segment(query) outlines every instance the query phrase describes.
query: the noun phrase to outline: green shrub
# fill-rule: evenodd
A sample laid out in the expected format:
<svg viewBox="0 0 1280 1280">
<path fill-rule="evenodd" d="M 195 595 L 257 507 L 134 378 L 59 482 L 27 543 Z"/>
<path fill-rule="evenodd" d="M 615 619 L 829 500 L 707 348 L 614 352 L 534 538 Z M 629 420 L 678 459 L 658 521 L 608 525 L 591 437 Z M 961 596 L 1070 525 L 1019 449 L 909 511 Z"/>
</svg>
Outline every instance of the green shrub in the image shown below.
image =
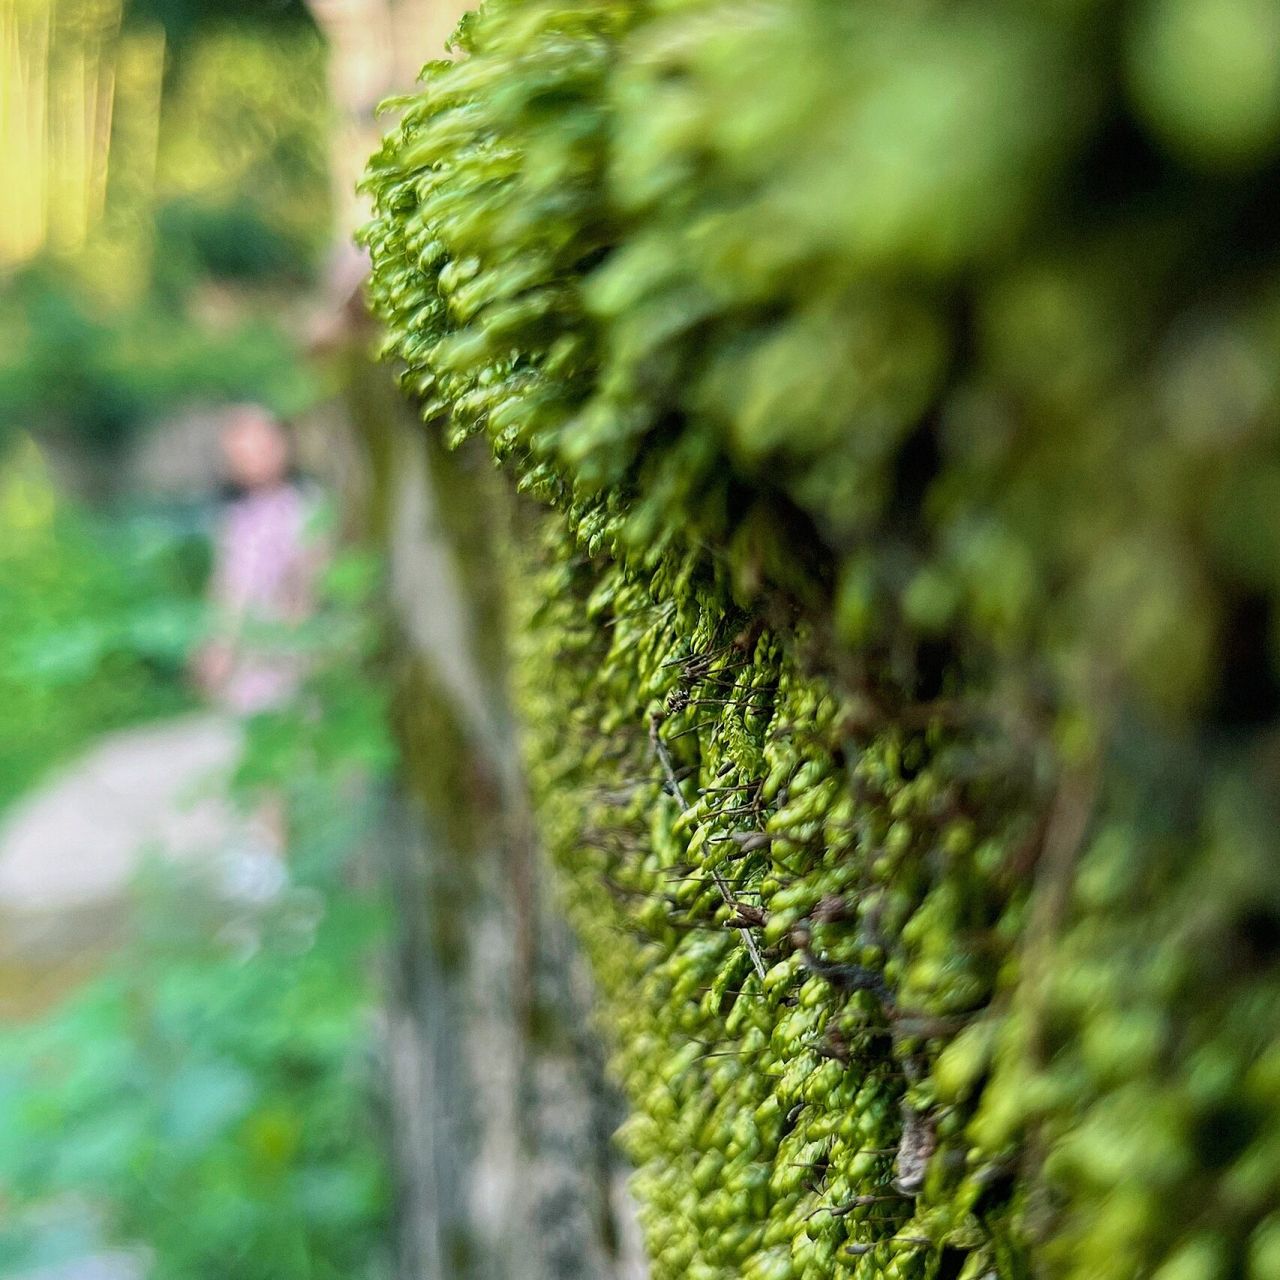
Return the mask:
<svg viewBox="0 0 1280 1280">
<path fill-rule="evenodd" d="M 164 277 L 172 276 L 178 290 L 199 278 L 224 281 L 263 282 L 275 279 L 296 283 L 305 276 L 309 258 L 304 247 L 269 223 L 259 211 L 246 202 L 223 204 L 176 199 L 156 210 L 156 271 Z"/>
<path fill-rule="evenodd" d="M 37 449 L 28 442 L 11 449 L 0 473 L 0 696 L 0 810 L 35 782 L 50 766 L 68 757 L 96 735 L 120 725 L 182 709 L 190 704 L 185 669 L 187 651 L 201 627 L 204 553 L 201 533 L 161 522 L 88 515 L 57 498 Z"/>
<path fill-rule="evenodd" d="M 8 1029 L 0 1059 L 0 1107 L 6 1133 L 0 1176 L 11 1206 L 44 1205 L 49 1219 L 62 1195 L 90 1204 L 105 1217 L 104 1243 L 142 1247 L 152 1256 L 148 1274 L 159 1280 L 185 1280 L 226 1273 L 251 1278 L 375 1277 L 385 1263 L 386 1175 L 373 1105 L 373 1060 L 367 1051 L 371 998 L 365 966 L 375 918 L 367 906 L 333 898 L 313 935 L 288 899 L 260 922 L 268 941 L 250 960 L 211 928 L 218 916 L 185 885 L 151 888 L 143 941 L 56 1012 L 31 1028 Z M 13 1213 L 0 1241 L 16 1261 L 31 1265 L 58 1248 L 36 1217 Z"/>
<path fill-rule="evenodd" d="M 423 415 L 451 438 L 483 433 L 524 490 L 551 506 L 544 548 L 520 548 L 517 680 L 542 827 L 602 988 L 602 1014 L 634 1112 L 626 1127 L 658 1280 L 1054 1274 L 1085 1279 L 1274 1277 L 1280 1180 L 1280 884 L 1271 765 L 1280 700 L 1276 622 L 1280 427 L 1280 251 L 1269 203 L 1280 159 L 1280 42 L 1242 35 L 1275 24 L 1252 0 L 921 5 L 823 0 L 728 6 L 697 0 L 494 0 L 462 25 L 458 60 L 433 63 L 371 168 L 373 298 Z"/>
<path fill-rule="evenodd" d="M 39 262 L 20 273 L 10 286 L 11 307 L 0 328 L 0 445 L 7 444 L 18 431 L 51 432 L 82 446 L 95 467 L 110 467 L 109 456 L 125 447 L 131 436 L 159 418 L 193 402 L 259 399 L 284 412 L 294 412 L 313 396 L 311 381 L 293 342 L 274 321 L 249 306 L 230 330 L 214 331 L 189 317 L 183 308 L 150 293 L 134 304 L 116 305 L 95 296 L 67 269 Z M 199 277 L 180 271 L 184 298 Z"/>
</svg>

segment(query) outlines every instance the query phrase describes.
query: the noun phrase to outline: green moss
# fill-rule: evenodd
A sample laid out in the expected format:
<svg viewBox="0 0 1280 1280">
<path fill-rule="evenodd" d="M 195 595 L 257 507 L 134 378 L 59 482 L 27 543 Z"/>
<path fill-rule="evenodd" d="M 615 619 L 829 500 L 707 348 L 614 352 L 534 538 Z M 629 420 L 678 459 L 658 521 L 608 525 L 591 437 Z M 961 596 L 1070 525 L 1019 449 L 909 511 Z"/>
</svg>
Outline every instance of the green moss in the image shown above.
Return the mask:
<svg viewBox="0 0 1280 1280">
<path fill-rule="evenodd" d="M 1224 167 L 1202 147 L 1165 151 L 1167 121 L 1127 97 L 1163 13 L 1120 0 L 1053 6 L 986 0 L 955 10 L 813 0 L 759 6 L 496 0 L 463 25 L 459 60 L 434 64 L 371 168 L 373 298 L 409 388 L 450 439 L 482 435 L 521 488 L 550 507 L 542 546 L 524 548 L 517 568 L 516 681 L 540 826 L 602 990 L 602 1017 L 633 1112 L 625 1127 L 657 1277 L 706 1280 L 897 1276 L 1262 1276 L 1280 1178 L 1277 1146 L 1280 900 L 1269 770 L 1279 701 L 1268 480 L 1280 460 L 1280 247 L 1263 209 L 1280 146 L 1257 129 Z"/>
</svg>

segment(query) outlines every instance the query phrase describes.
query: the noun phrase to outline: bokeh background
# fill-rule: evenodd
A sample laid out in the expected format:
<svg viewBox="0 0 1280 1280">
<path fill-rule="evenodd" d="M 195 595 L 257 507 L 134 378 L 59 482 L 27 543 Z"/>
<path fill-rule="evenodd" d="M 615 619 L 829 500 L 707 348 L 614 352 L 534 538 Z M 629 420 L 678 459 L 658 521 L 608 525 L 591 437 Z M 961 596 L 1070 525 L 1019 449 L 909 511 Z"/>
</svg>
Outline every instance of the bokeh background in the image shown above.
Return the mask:
<svg viewBox="0 0 1280 1280">
<path fill-rule="evenodd" d="M 223 1276 L 267 1280 L 390 1275 L 393 1192 L 379 1031 L 388 914 L 369 840 L 392 761 L 369 602 L 383 572 L 362 531 L 345 405 L 344 315 L 360 278 L 349 237 L 360 214 L 354 180 L 376 134 L 375 102 L 414 71 L 394 51 L 440 44 L 459 6 L 400 5 L 394 20 L 413 24 L 413 40 L 396 42 L 390 5 L 193 0 L 4 0 L 0 5 L 0 967 L 0 1276 L 70 1279 Z M 257 401 L 293 424 L 302 466 L 328 492 L 337 553 L 325 576 L 320 611 L 299 637 L 312 673 L 304 696 L 246 729 L 201 706 L 188 672 L 209 622 L 205 599 L 222 483 L 217 434 L 228 403 Z M 290 813 L 290 884 L 268 903 L 250 903 L 221 891 L 219 861 L 265 788 L 285 794 Z"/>
</svg>

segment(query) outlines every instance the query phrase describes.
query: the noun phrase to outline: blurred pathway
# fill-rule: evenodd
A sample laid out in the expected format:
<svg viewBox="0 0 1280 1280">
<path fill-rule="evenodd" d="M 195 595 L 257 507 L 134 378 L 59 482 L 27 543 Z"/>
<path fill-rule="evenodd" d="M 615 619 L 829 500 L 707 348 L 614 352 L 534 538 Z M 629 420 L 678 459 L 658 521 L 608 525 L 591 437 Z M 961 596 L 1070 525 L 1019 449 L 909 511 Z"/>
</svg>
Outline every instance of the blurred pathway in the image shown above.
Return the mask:
<svg viewBox="0 0 1280 1280">
<path fill-rule="evenodd" d="M 236 724 L 213 713 L 204 712 L 108 734 L 10 809 L 0 821 L 0 1021 L 39 1009 L 93 971 L 118 934 L 128 884 L 147 855 L 189 860 L 214 853 L 233 839 L 238 823 L 226 796 L 228 778 L 239 757 L 242 737 Z M 9 1275 L 7 1280 L 141 1280 L 146 1268 L 137 1253 L 115 1251 L 77 1258 L 55 1266 Z"/>
<path fill-rule="evenodd" d="M 13 1276 L 9 1280 L 140 1280 L 144 1273 L 144 1265 L 137 1255 L 118 1251 L 33 1271 L 29 1271 Z"/>
<path fill-rule="evenodd" d="M 227 779 L 240 753 L 240 733 L 237 725 L 214 713 L 204 712 L 108 734 L 0 818 L 0 1018 L 36 1008 L 91 968 L 114 934 L 127 884 L 147 854 L 190 860 L 223 847 L 236 826 L 226 795 Z"/>
</svg>

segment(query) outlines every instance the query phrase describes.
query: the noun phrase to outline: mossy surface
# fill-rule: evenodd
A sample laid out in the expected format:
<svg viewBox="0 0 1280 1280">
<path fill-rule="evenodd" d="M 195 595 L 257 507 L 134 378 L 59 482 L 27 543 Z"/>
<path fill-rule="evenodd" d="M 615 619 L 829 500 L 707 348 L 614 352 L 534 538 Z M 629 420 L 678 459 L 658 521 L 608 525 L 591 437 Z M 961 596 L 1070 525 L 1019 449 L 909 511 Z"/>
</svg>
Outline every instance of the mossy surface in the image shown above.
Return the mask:
<svg viewBox="0 0 1280 1280">
<path fill-rule="evenodd" d="M 1280 870 L 1276 856 L 1276 598 L 1280 585 L 1280 239 L 1266 210 L 1280 164 L 1280 109 L 1266 106 L 1280 52 L 1245 59 L 1262 97 L 1248 104 L 1205 68 L 1231 41 L 1192 52 L 1176 32 L 1212 18 L 1230 35 L 1248 0 L 927 6 L 821 0 L 754 5 L 496 0 L 462 26 L 458 60 L 433 64 L 371 168 L 373 299 L 432 430 L 485 437 L 519 486 L 549 507 L 542 546 L 521 549 L 513 633 L 531 786 L 568 906 L 596 970 L 617 1071 L 634 1109 L 625 1129 L 658 1280 L 810 1280 L 839 1275 L 1197 1280 L 1280 1277 Z"/>
</svg>

